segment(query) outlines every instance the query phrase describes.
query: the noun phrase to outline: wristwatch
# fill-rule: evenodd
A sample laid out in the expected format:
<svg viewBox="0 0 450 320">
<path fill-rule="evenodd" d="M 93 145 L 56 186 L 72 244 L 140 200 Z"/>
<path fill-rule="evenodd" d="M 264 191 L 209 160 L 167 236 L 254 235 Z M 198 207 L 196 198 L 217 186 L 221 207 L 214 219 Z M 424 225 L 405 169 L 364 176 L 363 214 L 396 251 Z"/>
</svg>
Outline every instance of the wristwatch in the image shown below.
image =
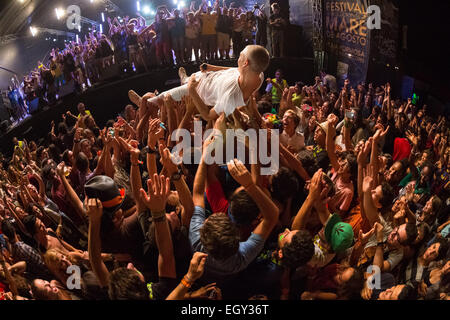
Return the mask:
<svg viewBox="0 0 450 320">
<path fill-rule="evenodd" d="M 384 241 L 379 241 L 377 242 L 377 246 L 381 246 L 379 245 L 383 246 L 386 242 L 386 240 L 382 240 Z"/>
<path fill-rule="evenodd" d="M 157 153 L 157 149 L 154 149 L 154 150 L 150 148 L 147 146 L 143 148 L 144 152 L 147 153 L 151 154 L 155 154 Z"/>
</svg>

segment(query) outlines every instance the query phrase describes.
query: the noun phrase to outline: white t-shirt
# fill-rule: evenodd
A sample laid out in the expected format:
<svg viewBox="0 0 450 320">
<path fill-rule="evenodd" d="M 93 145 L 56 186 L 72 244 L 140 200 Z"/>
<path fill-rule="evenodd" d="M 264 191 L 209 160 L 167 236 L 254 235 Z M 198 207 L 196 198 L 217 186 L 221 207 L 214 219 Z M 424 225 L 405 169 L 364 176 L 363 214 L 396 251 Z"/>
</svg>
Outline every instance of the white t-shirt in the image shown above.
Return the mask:
<svg viewBox="0 0 450 320">
<path fill-rule="evenodd" d="M 244 101 L 243 94 L 238 82 L 239 76 L 239 72 L 237 68 L 232 68 L 213 72 L 199 72 L 195 73 L 196 80 L 200 82 L 197 88 L 197 91 L 200 97 L 206 105 L 213 106 L 214 111 L 219 115 L 224 111 L 226 116 L 232 114 L 237 107 L 245 106 L 246 102 Z M 262 84 L 264 77 L 261 73 L 261 84 Z"/>
<path fill-rule="evenodd" d="M 282 145 L 286 147 L 290 146 L 297 152 L 304 148 L 305 144 L 304 141 L 304 137 L 302 133 L 295 131 L 295 133 L 291 136 L 290 136 L 284 131 L 283 131 L 280 136 L 280 141 Z"/>
</svg>

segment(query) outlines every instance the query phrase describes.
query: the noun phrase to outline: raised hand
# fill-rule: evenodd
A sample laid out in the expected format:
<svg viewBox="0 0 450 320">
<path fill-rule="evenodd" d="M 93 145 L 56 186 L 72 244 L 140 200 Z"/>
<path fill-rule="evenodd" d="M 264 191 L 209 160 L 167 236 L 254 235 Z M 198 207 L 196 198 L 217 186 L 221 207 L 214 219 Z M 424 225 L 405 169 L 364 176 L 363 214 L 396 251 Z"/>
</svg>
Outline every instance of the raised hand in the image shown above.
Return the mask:
<svg viewBox="0 0 450 320">
<path fill-rule="evenodd" d="M 155 172 L 153 179 L 148 179 L 147 183 L 148 185 L 148 194 L 141 187 L 140 194 L 141 198 L 145 205 L 153 212 L 161 212 L 165 210 L 167 198 L 170 193 L 170 180 L 162 175 L 158 176 Z"/>
<path fill-rule="evenodd" d="M 60 176 L 64 176 L 65 174 L 65 162 L 63 161 L 59 163 L 56 169 L 56 173 Z"/>
<path fill-rule="evenodd" d="M 206 285 L 195 291 L 189 296 L 192 299 L 196 299 L 200 298 L 201 299 L 218 300 L 222 300 L 222 296 L 220 288 L 216 286 L 216 283 L 213 283 Z"/>
<path fill-rule="evenodd" d="M 360 230 L 358 236 L 358 240 L 361 245 L 363 245 L 367 244 L 367 243 L 370 238 L 374 233 L 375 232 L 375 228 L 374 226 L 371 230 L 364 234 L 362 230 Z"/>
<path fill-rule="evenodd" d="M 375 187 L 374 185 L 373 172 L 374 171 L 372 165 L 368 165 L 364 170 L 364 175 L 363 184 L 362 186 L 363 192 L 368 192 L 372 191 Z"/>
<path fill-rule="evenodd" d="M 311 180 L 310 182 L 309 189 L 309 197 L 313 200 L 319 200 L 321 196 L 321 182 L 323 174 L 323 173 L 322 169 L 319 169 L 314 175 Z"/>
<path fill-rule="evenodd" d="M 170 176 L 178 172 L 178 168 L 176 164 L 173 162 L 171 154 L 168 148 L 163 148 L 162 144 L 159 145 L 159 150 L 161 157 L 160 161 L 161 163 L 167 171 Z"/>
<path fill-rule="evenodd" d="M 186 275 L 189 280 L 193 282 L 200 278 L 203 275 L 204 271 L 204 266 L 206 262 L 207 254 L 200 252 L 195 252 L 191 260 L 190 265 L 188 271 Z"/>
<path fill-rule="evenodd" d="M 357 163 L 362 166 L 365 166 L 367 162 L 367 158 L 370 152 L 372 146 L 373 140 L 373 139 L 371 136 L 365 143 L 363 147 L 360 150 L 357 157 Z"/>
<path fill-rule="evenodd" d="M 161 122 L 158 118 L 154 118 L 149 120 L 149 126 L 147 144 L 149 148 L 153 149 L 156 145 L 159 140 L 164 138 L 164 129 L 160 126 Z"/>
<path fill-rule="evenodd" d="M 242 186 L 246 189 L 254 184 L 251 174 L 240 160 L 234 159 L 235 160 L 230 160 L 227 164 L 228 169 L 233 178 Z"/>
<path fill-rule="evenodd" d="M 94 218 L 100 219 L 103 213 L 103 209 L 102 204 L 100 200 L 96 198 L 86 198 L 85 201 L 85 205 L 87 209 L 86 212 L 88 216 L 92 219 L 96 219 Z"/>
<path fill-rule="evenodd" d="M 386 130 L 381 124 L 379 124 L 377 125 L 379 129 L 376 132 L 373 137 L 374 141 L 375 142 L 377 143 L 378 142 L 386 135 L 389 130 L 390 126 L 387 126 Z"/>
</svg>

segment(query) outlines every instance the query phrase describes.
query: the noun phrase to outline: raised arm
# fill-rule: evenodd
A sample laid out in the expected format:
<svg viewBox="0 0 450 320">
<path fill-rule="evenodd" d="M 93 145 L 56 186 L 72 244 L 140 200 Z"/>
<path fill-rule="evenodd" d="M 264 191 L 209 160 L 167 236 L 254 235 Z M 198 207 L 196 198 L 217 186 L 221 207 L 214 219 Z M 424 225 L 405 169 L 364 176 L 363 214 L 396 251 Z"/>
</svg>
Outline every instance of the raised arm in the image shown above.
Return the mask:
<svg viewBox="0 0 450 320">
<path fill-rule="evenodd" d="M 337 122 L 337 118 L 334 114 L 330 114 L 328 117 L 327 122 L 328 129 L 326 135 L 326 147 L 328 156 L 330 160 L 330 162 L 335 172 L 339 172 L 338 171 L 340 167 L 336 154 L 334 137 L 336 132 L 335 126 Z"/>
<path fill-rule="evenodd" d="M 109 272 L 104 263 L 101 257 L 101 241 L 100 232 L 101 222 L 103 211 L 102 204 L 99 199 L 90 199 L 86 198 L 87 209 L 87 213 L 89 217 L 89 224 L 88 247 L 89 259 L 92 269 L 98 280 L 101 287 L 107 287 L 109 282 Z"/>
<path fill-rule="evenodd" d="M 273 202 L 253 181 L 250 173 L 240 160 L 234 159 L 227 162 L 228 169 L 233 178 L 244 187 L 245 190 L 257 205 L 263 218 L 263 219 L 252 233 L 259 234 L 262 238 L 267 239 L 275 225 L 277 224 L 279 215 L 279 210 Z"/>
<path fill-rule="evenodd" d="M 316 172 L 311 180 L 310 188 L 309 193 L 306 199 L 299 210 L 297 214 L 294 218 L 292 225 L 292 230 L 304 230 L 307 222 L 307 218 L 314 204 L 318 199 L 320 193 L 319 189 L 320 185 L 320 180 L 323 173 L 320 168 L 320 170 Z"/>
<path fill-rule="evenodd" d="M 195 252 L 191 260 L 188 272 L 183 278 L 179 285 L 170 293 L 166 300 L 184 300 L 186 294 L 188 290 L 197 279 L 201 278 L 204 272 L 204 267 L 206 260 L 207 254 L 199 252 Z"/>
<path fill-rule="evenodd" d="M 217 119 L 219 115 L 213 110 L 215 109 L 209 109 L 203 101 L 198 94 L 196 89 L 198 85 L 199 82 L 196 81 L 195 77 L 190 77 L 188 85 L 189 90 L 189 94 L 201 115 L 203 119 L 208 120 L 213 120 Z"/>
<path fill-rule="evenodd" d="M 73 189 L 69 182 L 67 180 L 64 173 L 64 168 L 65 164 L 66 163 L 62 162 L 57 166 L 56 171 L 61 180 L 66 192 L 66 195 L 79 216 L 84 220 L 85 218 L 85 210 L 84 210 L 82 201 L 81 201 L 76 193 Z"/>
<path fill-rule="evenodd" d="M 378 210 L 373 203 L 372 196 L 372 191 L 375 187 L 373 175 L 375 174 L 374 168 L 370 164 L 364 171 L 364 178 L 362 187 L 363 195 L 364 206 L 365 216 L 369 222 L 371 227 L 373 227 L 375 223 L 380 221 L 379 218 Z"/>
<path fill-rule="evenodd" d="M 310 180 L 310 176 L 304 168 L 300 160 L 299 160 L 285 147 L 280 143 L 280 152 L 285 158 L 288 163 L 290 168 L 296 172 L 304 181 L 306 181 Z"/>
<path fill-rule="evenodd" d="M 148 194 L 141 188 L 140 192 L 142 200 L 151 213 L 152 217 L 152 221 L 155 225 L 155 233 L 156 241 L 159 253 L 158 260 L 158 277 L 176 278 L 175 263 L 175 258 L 173 252 L 173 248 L 172 239 L 168 222 L 167 223 L 165 209 L 167 198 L 170 192 L 170 182 L 169 178 L 165 178 L 163 175 L 159 176 L 155 174 L 152 179 L 148 179 Z"/>
<path fill-rule="evenodd" d="M 189 227 L 191 218 L 194 211 L 194 204 L 191 193 L 187 185 L 183 176 L 179 172 L 178 168 L 172 160 L 170 152 L 167 148 L 163 149 L 162 145 L 160 143 L 159 148 L 163 165 L 167 172 L 178 193 L 180 201 L 184 208 L 181 219 L 182 221 L 182 225 Z"/>
</svg>

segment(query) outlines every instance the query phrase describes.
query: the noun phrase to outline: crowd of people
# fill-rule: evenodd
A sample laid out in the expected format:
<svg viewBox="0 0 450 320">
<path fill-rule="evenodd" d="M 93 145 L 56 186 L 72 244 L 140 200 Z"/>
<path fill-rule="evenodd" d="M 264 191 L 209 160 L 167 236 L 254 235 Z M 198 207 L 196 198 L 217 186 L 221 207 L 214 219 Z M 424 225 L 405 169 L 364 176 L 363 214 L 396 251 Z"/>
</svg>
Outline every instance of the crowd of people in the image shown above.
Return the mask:
<svg viewBox="0 0 450 320">
<path fill-rule="evenodd" d="M 78 105 L 79 115 L 63 114 L 61 123 L 52 123 L 50 133 L 39 142 L 16 139 L 12 159 L 2 159 L 0 198 L 1 299 L 70 300 L 136 299 L 141 300 L 242 299 L 325 300 L 444 300 L 449 298 L 449 230 L 450 153 L 448 120 L 444 116 L 432 117 L 429 108 L 394 98 L 389 82 L 382 86 L 349 83 L 347 79 L 341 89 L 333 75 L 322 72 L 309 84 L 298 82 L 290 86 L 279 69 L 274 79 L 263 77 L 271 58 L 263 46 L 248 45 L 241 52 L 235 69 L 203 64 L 198 72 L 189 77 L 180 69 L 181 86 L 155 96 L 151 91 L 142 96 L 131 90 L 129 94 L 131 104 L 126 106 L 122 114 L 99 126 L 95 120 L 96 106 Z M 236 140 L 245 149 L 245 160 L 235 154 L 225 163 L 210 163 L 207 156 L 227 147 L 220 135 L 225 129 L 256 129 L 260 143 L 279 144 L 279 166 L 272 175 L 262 175 L 265 164 L 245 161 L 253 150 L 243 137 Z M 170 138 L 176 129 L 186 129 L 193 138 L 191 147 L 184 151 L 183 157 L 198 161 L 176 163 L 173 153 L 177 143 Z M 204 129 L 215 129 L 208 137 L 198 137 L 194 127 L 199 125 Z M 199 146 L 193 143 L 197 138 L 204 142 Z"/>
<path fill-rule="evenodd" d="M 27 109 L 33 101 L 40 106 L 53 105 L 62 94 L 60 89 L 67 83 L 73 83 L 75 92 L 82 92 L 98 82 L 108 66 L 118 65 L 122 73 L 147 72 L 151 70 L 192 63 L 238 58 L 243 48 L 249 44 L 268 45 L 268 29 L 273 39 L 273 57 L 284 56 L 284 46 L 283 35 L 288 21 L 280 16 L 280 6 L 275 2 L 271 7 L 272 14 L 267 17 L 263 6 L 255 5 L 253 9 L 237 8 L 233 2 L 227 7 L 225 0 L 221 7 L 218 0 L 210 7 L 205 0 L 197 7 L 193 1 L 189 8 L 175 9 L 170 12 L 166 6 L 158 7 L 153 24 L 147 25 L 145 18 L 141 16 L 134 18 L 129 17 L 108 19 L 109 31 L 105 34 L 98 32 L 91 32 L 82 40 L 68 42 L 63 49 L 53 49 L 48 60 L 43 62 L 39 61 L 35 69 L 25 76 L 22 84 L 14 82 L 9 90 L 11 106 L 10 111 L 12 118 L 16 121 L 21 121 L 24 117 L 23 111 L 27 114 Z"/>
</svg>

